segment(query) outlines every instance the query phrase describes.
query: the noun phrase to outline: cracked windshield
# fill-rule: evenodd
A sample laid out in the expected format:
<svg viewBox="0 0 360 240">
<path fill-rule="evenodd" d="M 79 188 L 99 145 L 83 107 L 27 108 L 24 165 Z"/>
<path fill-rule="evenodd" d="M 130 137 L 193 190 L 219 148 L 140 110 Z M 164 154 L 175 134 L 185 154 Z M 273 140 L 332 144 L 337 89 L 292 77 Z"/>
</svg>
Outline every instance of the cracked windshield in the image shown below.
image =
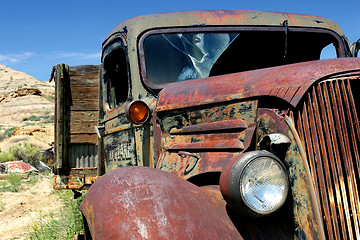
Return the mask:
<svg viewBox="0 0 360 240">
<path fill-rule="evenodd" d="M 157 84 L 195 79 L 208 77 L 213 66 L 219 57 L 229 46 L 239 34 L 237 33 L 180 33 L 176 34 L 166 34 L 152 35 L 145 40 L 145 46 L 147 70 L 148 77 L 150 81 Z"/>
<path fill-rule="evenodd" d="M 336 57 L 336 40 L 330 34 L 317 32 L 292 32 L 287 36 L 281 31 L 247 31 L 226 33 L 222 32 L 198 32 L 156 34 L 148 36 L 144 41 L 144 52 L 146 71 L 146 77 L 149 82 L 156 85 L 202 78 L 219 75 L 270 67 L 293 63 L 320 59 L 323 49 L 330 49 L 333 53 L 333 57 Z"/>
</svg>

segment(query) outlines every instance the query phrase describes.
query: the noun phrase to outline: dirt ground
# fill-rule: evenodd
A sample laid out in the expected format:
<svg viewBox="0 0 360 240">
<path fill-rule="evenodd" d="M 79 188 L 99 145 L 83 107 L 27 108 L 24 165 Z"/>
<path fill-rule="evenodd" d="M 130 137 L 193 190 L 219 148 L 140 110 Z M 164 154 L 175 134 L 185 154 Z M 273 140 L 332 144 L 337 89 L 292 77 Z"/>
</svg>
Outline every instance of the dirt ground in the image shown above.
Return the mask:
<svg viewBox="0 0 360 240">
<path fill-rule="evenodd" d="M 0 192 L 0 201 L 4 206 L 4 210 L 0 211 L 0 240 L 25 239 L 24 233 L 30 230 L 34 221 L 39 218 L 40 211 L 44 214 L 52 212 L 57 212 L 62 203 L 59 199 L 57 195 L 53 193 L 52 182 L 52 175 L 45 175 L 40 177 L 35 185 L 23 184 L 26 189 L 19 192 Z"/>
</svg>

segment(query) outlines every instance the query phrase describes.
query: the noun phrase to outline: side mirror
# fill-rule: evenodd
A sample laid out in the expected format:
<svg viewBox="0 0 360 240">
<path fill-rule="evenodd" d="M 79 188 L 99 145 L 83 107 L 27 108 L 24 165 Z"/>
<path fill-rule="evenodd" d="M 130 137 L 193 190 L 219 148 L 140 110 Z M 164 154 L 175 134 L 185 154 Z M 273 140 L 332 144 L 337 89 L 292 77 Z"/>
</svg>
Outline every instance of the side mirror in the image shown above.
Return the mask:
<svg viewBox="0 0 360 240">
<path fill-rule="evenodd" d="M 360 48 L 360 38 L 358 41 L 351 44 L 350 46 L 350 50 L 353 57 L 357 57 L 358 56 L 358 52 Z"/>
</svg>

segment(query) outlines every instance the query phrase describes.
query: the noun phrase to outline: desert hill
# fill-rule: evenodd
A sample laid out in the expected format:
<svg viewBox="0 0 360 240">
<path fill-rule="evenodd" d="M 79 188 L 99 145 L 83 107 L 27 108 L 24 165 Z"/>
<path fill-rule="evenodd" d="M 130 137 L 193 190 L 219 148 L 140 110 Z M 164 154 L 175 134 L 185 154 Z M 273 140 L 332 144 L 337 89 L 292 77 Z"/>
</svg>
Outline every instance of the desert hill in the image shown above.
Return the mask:
<svg viewBox="0 0 360 240">
<path fill-rule="evenodd" d="M 54 82 L 43 82 L 25 73 L 17 71 L 6 66 L 0 65 L 0 134 L 1 138 L 0 147 L 1 150 L 8 150 L 9 146 L 24 141 L 28 141 L 44 149 L 48 148 L 50 143 L 54 141 L 54 127 L 53 123 L 54 119 Z M 9 138 L 5 137 L 12 136 Z"/>
</svg>

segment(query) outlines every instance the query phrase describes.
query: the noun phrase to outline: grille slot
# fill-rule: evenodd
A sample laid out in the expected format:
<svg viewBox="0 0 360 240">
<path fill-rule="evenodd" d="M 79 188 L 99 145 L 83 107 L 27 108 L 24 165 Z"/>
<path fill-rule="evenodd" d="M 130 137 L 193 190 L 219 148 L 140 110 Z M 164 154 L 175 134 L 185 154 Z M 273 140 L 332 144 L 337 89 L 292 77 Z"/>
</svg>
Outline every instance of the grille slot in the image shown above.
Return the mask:
<svg viewBox="0 0 360 240">
<path fill-rule="evenodd" d="M 353 91 L 355 84 L 359 78 L 346 77 L 324 81 L 317 84 L 308 92 L 301 108 L 297 113 L 297 126 L 299 133 L 307 152 L 307 158 L 313 180 L 316 190 L 325 230 L 328 239 L 360 239 L 359 221 L 360 215 L 360 202 L 359 191 L 360 179 L 359 175 L 360 167 L 359 152 L 360 140 L 359 121 L 356 109 L 356 102 L 354 99 Z"/>
</svg>

